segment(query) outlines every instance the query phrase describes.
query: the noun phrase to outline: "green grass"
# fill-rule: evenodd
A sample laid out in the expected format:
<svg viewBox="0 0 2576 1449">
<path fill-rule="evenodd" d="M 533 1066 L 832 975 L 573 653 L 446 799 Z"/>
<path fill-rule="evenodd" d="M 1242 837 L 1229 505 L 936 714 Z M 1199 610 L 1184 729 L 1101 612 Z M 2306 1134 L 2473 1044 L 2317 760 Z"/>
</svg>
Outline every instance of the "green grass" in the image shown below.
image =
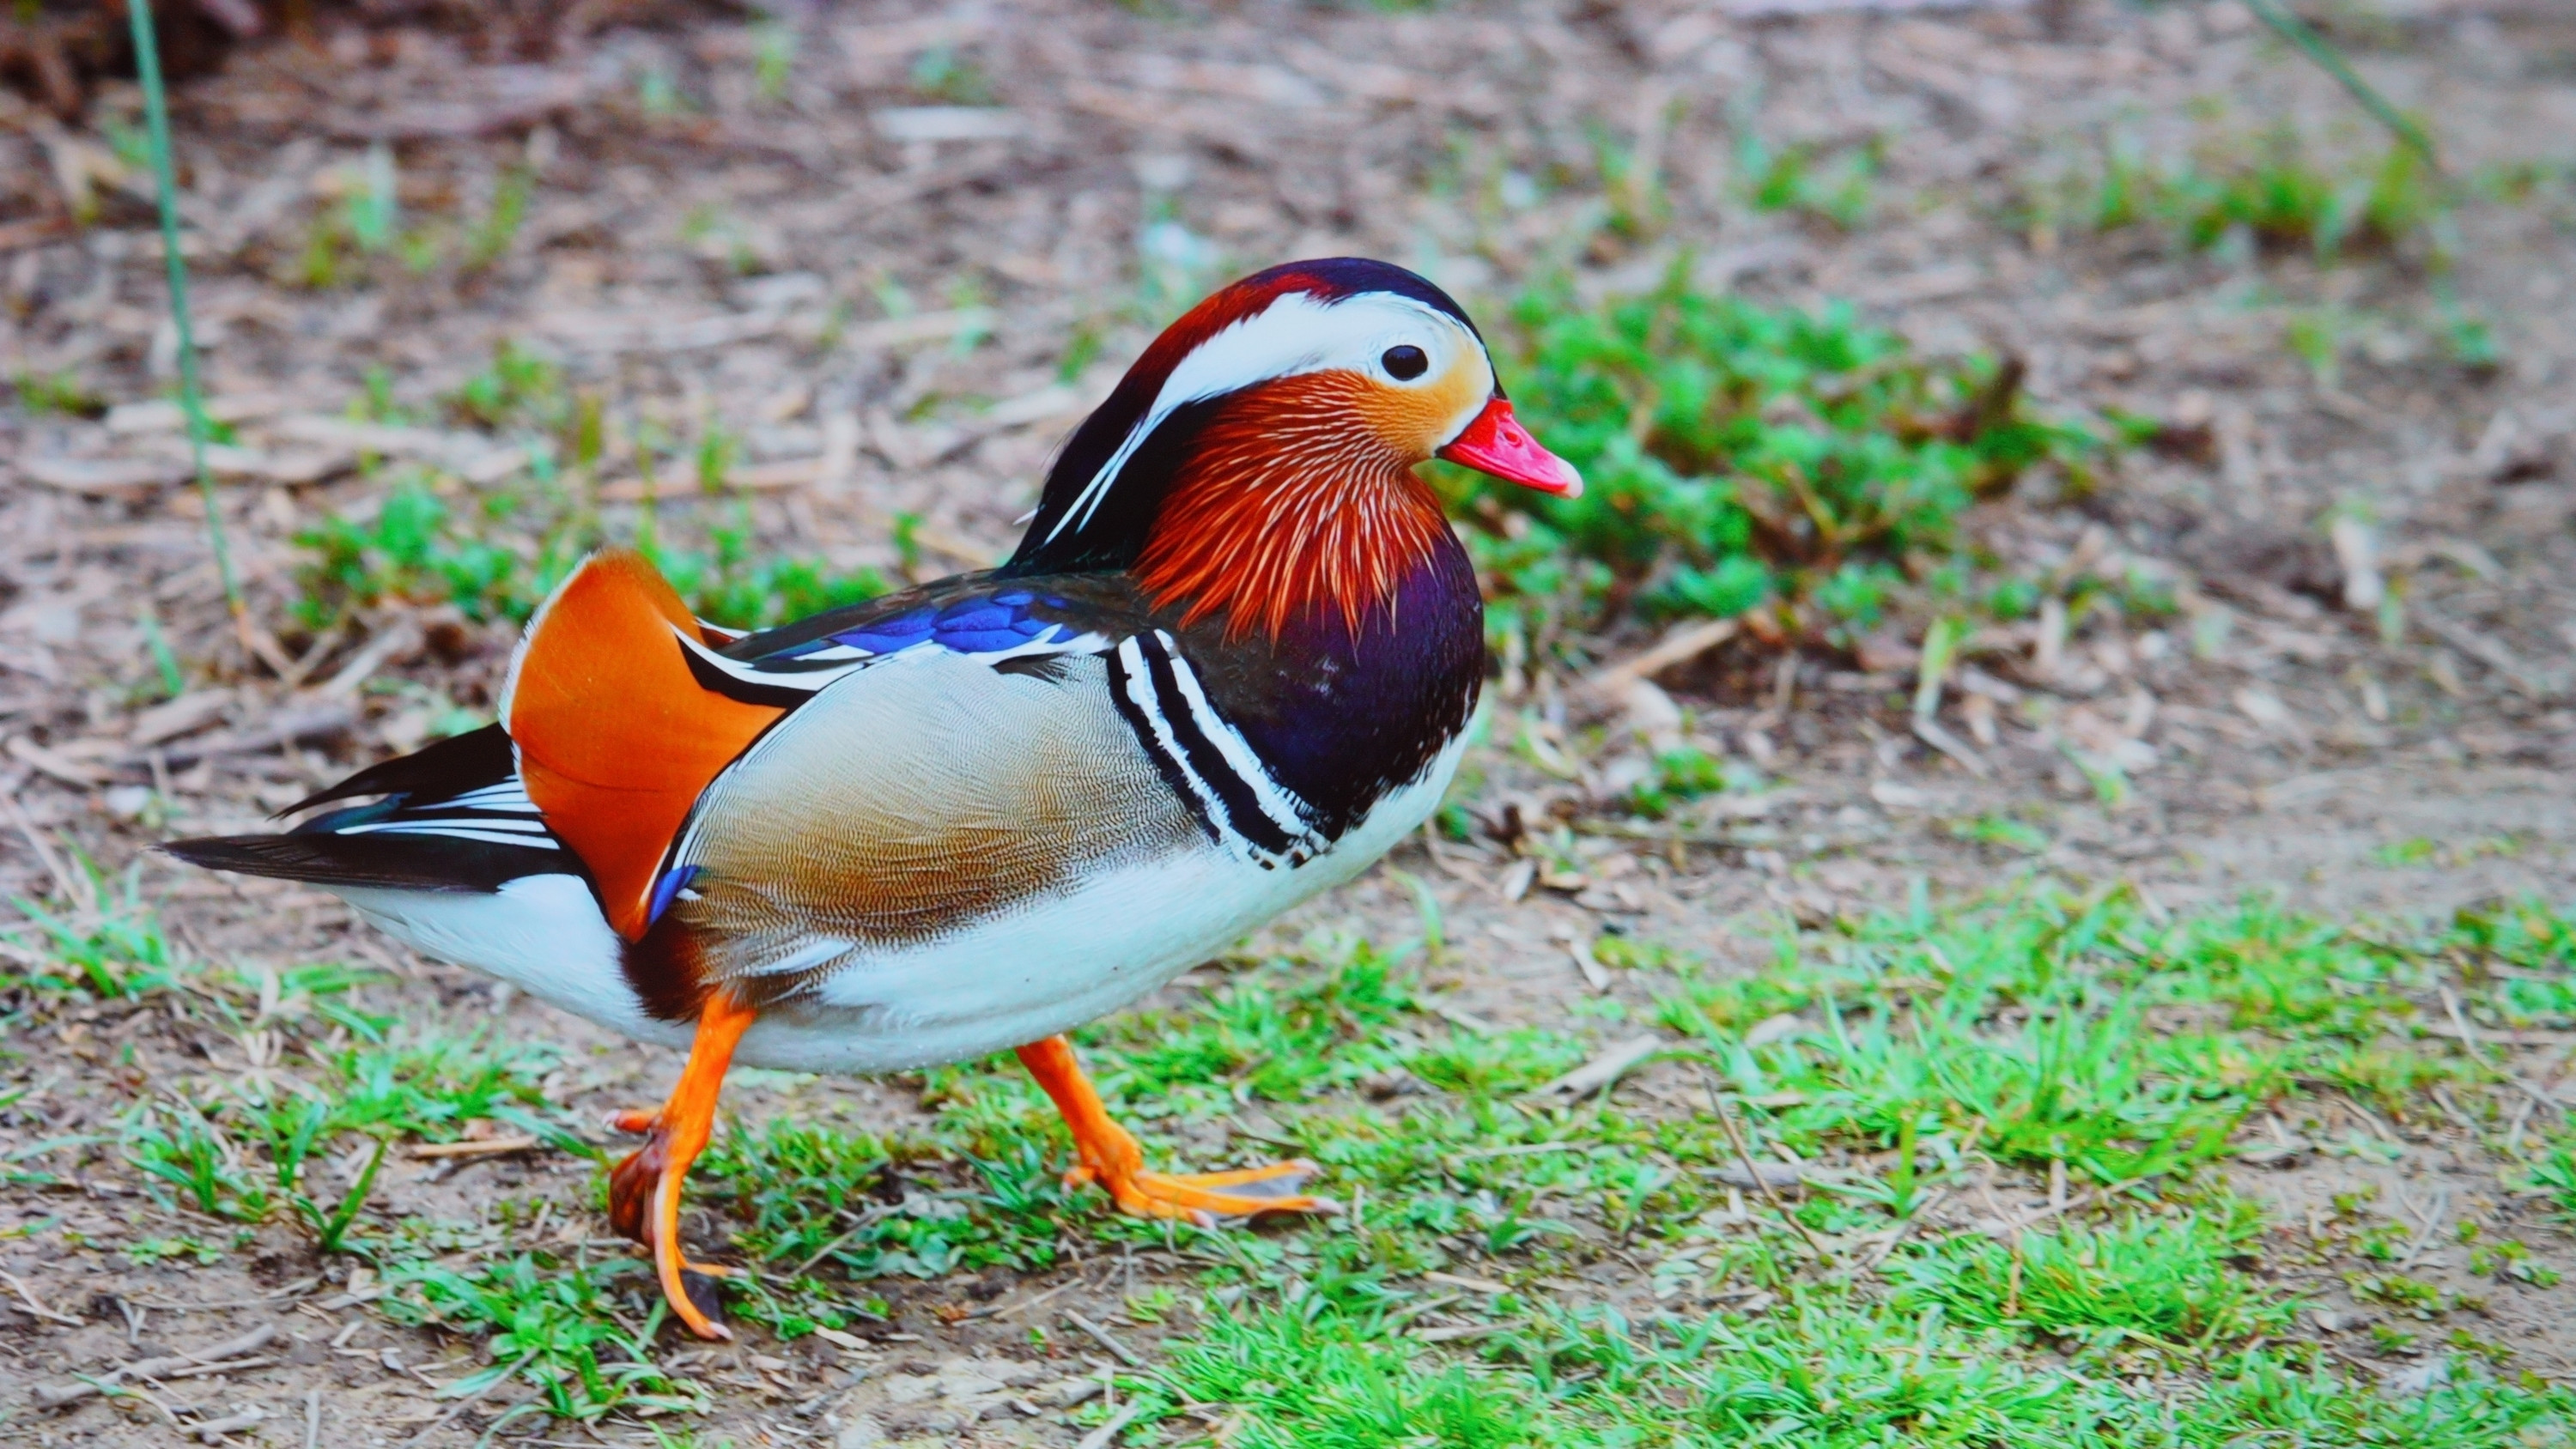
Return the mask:
<svg viewBox="0 0 2576 1449">
<path fill-rule="evenodd" d="M 2178 160 L 2149 157 L 2127 139 L 2115 137 L 2054 176 L 2035 183 L 2025 195 L 2026 221 L 2032 228 L 2110 233 L 2132 228 L 2149 228 L 2183 249 L 2206 250 L 2240 234 L 2267 251 L 2305 251 L 2326 262 L 2370 252 L 2402 251 L 2423 262 L 2444 263 L 2456 247 L 2453 198 L 2416 149 L 2396 142 L 2379 152 L 2328 153 L 2296 128 L 2283 122 L 2254 134 L 2213 133 Z"/>
<path fill-rule="evenodd" d="M 69 417 L 94 418 L 104 415 L 110 404 L 84 384 L 77 372 L 66 369 L 44 374 L 23 370 L 11 374 L 8 380 L 18 406 L 31 416 L 59 415 Z"/>
<path fill-rule="evenodd" d="M 476 1395 L 507 1379 L 526 1379 L 541 1395 L 502 1416 L 494 1425 L 536 1410 L 581 1423 L 618 1411 L 702 1411 L 711 1404 L 707 1390 L 656 1365 L 651 1344 L 668 1311 L 652 1285 L 650 1265 L 631 1258 L 594 1264 L 546 1253 L 525 1253 L 460 1272 L 425 1259 L 392 1264 L 384 1281 L 396 1291 L 382 1301 L 395 1322 L 429 1325 L 483 1338 L 490 1365 L 447 1384 L 438 1397 L 452 1399 Z"/>
<path fill-rule="evenodd" d="M 1758 211 L 1791 214 L 1847 232 L 1859 229 L 1868 219 L 1875 203 L 1873 184 L 1883 164 L 1884 139 L 1874 136 L 1859 144 L 1839 147 L 1797 143 L 1775 148 L 1764 142 L 1751 127 L 1739 127 L 1735 158 L 1735 182 L 1740 197 Z"/>
<path fill-rule="evenodd" d="M 93 1001 L 140 997 L 170 986 L 179 967 L 177 954 L 141 893 L 139 863 L 112 879 L 92 862 L 74 854 L 74 900 L 45 904 L 19 897 L 10 902 L 25 924 L 0 929 L 0 993 L 24 993 L 39 1001 Z"/>
<path fill-rule="evenodd" d="M 2091 429 L 2040 417 L 2020 391 L 2018 370 L 1987 357 L 1928 358 L 1838 303 L 1813 314 L 1699 292 L 1682 264 L 1651 293 L 1585 308 L 1558 286 L 1526 292 L 1495 339 L 1518 406 L 1535 433 L 1585 473 L 1585 497 L 1560 501 L 1452 471 L 1441 475 L 1453 501 L 1475 526 L 1470 543 L 1496 592 L 1499 627 L 1537 631 L 1539 619 L 1571 618 L 1594 624 L 1623 613 L 1732 615 L 1767 606 L 1810 616 L 1820 630 L 1869 632 L 1898 595 L 1966 604 L 1991 592 L 1957 548 L 1961 514 L 2033 469 L 2053 469 L 2079 490 L 2088 487 L 2104 446 Z"/>
<path fill-rule="evenodd" d="M 2351 1092 L 2401 1120 L 2433 1115 L 2432 1086 L 2492 1120 L 2515 1100 L 2460 1042 L 2417 1034 L 2449 990 L 2473 1018 L 2500 1021 L 2514 987 L 2576 978 L 2576 926 L 2528 902 L 2421 927 L 2339 926 L 2259 902 L 2167 919 L 2120 890 L 2077 894 L 2037 882 L 1950 910 L 1918 905 L 1817 933 L 1784 932 L 1761 969 L 1718 975 L 1686 952 L 1622 941 L 1617 962 L 1657 988 L 1688 1091 L 1570 1100 L 1527 1095 L 1593 1049 L 1569 1025 L 1483 1032 L 1436 1014 L 1437 939 L 1391 948 L 1321 936 L 1278 958 L 1234 963 L 1186 1007 L 1113 1017 L 1083 1034 L 1085 1056 L 1158 1165 L 1210 1168 L 1296 1152 L 1314 1158 L 1347 1214 L 1256 1233 L 1133 1221 L 1057 1181 L 1070 1152 L 1044 1099 L 1007 1058 L 929 1073 L 927 1124 L 891 1135 L 814 1113 L 727 1124 L 690 1185 L 718 1231 L 699 1248 L 755 1269 L 725 1289 L 735 1321 L 767 1335 L 874 1331 L 907 1281 L 1048 1270 L 1135 1244 L 1178 1253 L 1182 1273 L 1142 1286 L 1133 1318 L 1175 1334 L 1119 1391 L 1145 1403 L 1133 1442 L 1169 1446 L 1941 1445 L 2564 1444 L 2572 1408 L 2560 1390 L 2518 1376 L 2456 1316 L 2474 1307 L 2402 1272 L 2403 1226 L 2373 1231 L 2358 1198 L 2309 1252 L 2409 1323 L 2388 1351 L 2447 1353 L 2448 1377 L 2423 1394 L 2389 1394 L 2298 1340 L 2264 1220 L 2209 1172 L 2252 1111 L 2300 1118 L 2312 1093 Z M 268 1067 L 133 1102 L 118 1146 L 175 1222 L 123 1246 L 143 1259 L 198 1259 L 232 1235 L 283 1223 L 380 1275 L 385 1314 L 475 1340 L 482 1362 L 443 1391 L 450 1401 L 516 1381 L 517 1412 L 586 1420 L 704 1408 L 714 1391 L 660 1360 L 664 1312 L 638 1258 L 594 1254 L 563 1215 L 597 1205 L 498 1193 L 471 1222 L 395 1219 L 351 1176 L 374 1143 L 455 1137 L 477 1121 L 545 1131 L 564 1145 L 557 1057 L 498 1037 L 441 1033 L 375 1012 L 370 979 L 335 967 L 260 972 L 210 966 L 133 987 L 222 1031 L 267 1034 Z M 1971 1201 L 1982 1177 L 2019 1202 L 2057 1165 L 2101 1197 L 2008 1236 L 1925 1227 L 1924 1204 Z M 1810 1162 L 1818 1187 L 1778 1202 L 1726 1182 L 1745 1152 Z M 2475 1272 L 2547 1284 L 2546 1256 L 2503 1237 L 2469 1239 Z M 2517 1169 L 2576 1213 L 2576 1146 L 2539 1141 Z M 105 1000 L 68 964 L 59 989 L 20 985 L 15 1023 Z M 1212 1152 L 1205 1129 L 1258 1107 L 1268 1126 Z M 1490 1279 L 1501 1291 L 1442 1290 L 1422 1273 Z M 1184 1127 L 1200 1145 L 1182 1157 L 1161 1142 Z"/>
<path fill-rule="evenodd" d="M 415 476 L 395 484 L 369 522 L 334 516 L 296 536 L 307 555 L 294 612 L 307 629 L 324 630 L 352 612 L 397 600 L 414 604 L 453 603 L 471 619 L 523 622 L 582 557 L 611 538 L 592 516 L 521 492 L 486 493 L 469 512 L 451 505 L 433 480 Z M 644 550 L 699 616 L 730 628 L 761 628 L 880 595 L 888 586 L 875 570 L 838 571 L 817 560 L 755 557 L 748 517 L 709 527 L 707 548 L 672 546 L 649 527 L 623 540 Z"/>
<path fill-rule="evenodd" d="M 365 512 L 329 516 L 295 536 L 304 556 L 294 617 L 315 632 L 390 601 L 454 605 L 470 619 L 523 622 L 581 558 L 607 542 L 630 543 L 650 556 L 698 616 L 731 628 L 762 628 L 885 593 L 889 585 L 874 569 L 840 570 L 821 560 L 756 556 L 748 507 L 728 490 L 736 440 L 714 425 L 686 448 L 653 437 L 639 440 L 640 461 L 649 477 L 658 468 L 694 476 L 707 514 L 701 546 L 669 539 L 657 510 L 649 507 L 613 528 L 590 495 L 608 440 L 600 399 L 572 386 L 557 363 L 506 341 L 487 367 L 438 400 L 439 421 L 490 432 L 527 449 L 527 471 L 480 490 L 422 464 L 389 470 L 387 491 Z M 390 379 L 379 374 L 356 411 L 382 422 L 418 422 L 392 401 Z"/>
<path fill-rule="evenodd" d="M 2254 1259 L 2261 1218 L 2251 1203 L 2224 1198 L 2205 1208 L 2187 1208 L 2177 1217 L 2134 1216 L 2096 1230 L 2075 1227 L 2024 1234 L 2018 1244 L 1969 1235 L 1911 1253 L 1900 1270 L 1896 1307 L 1919 1310 L 1937 1305 L 1949 1320 L 1969 1328 L 2008 1327 L 2109 1348 L 2125 1341 L 2195 1351 L 2283 1332 L 2295 1308 L 2236 1266 L 2236 1259 Z"/>
</svg>

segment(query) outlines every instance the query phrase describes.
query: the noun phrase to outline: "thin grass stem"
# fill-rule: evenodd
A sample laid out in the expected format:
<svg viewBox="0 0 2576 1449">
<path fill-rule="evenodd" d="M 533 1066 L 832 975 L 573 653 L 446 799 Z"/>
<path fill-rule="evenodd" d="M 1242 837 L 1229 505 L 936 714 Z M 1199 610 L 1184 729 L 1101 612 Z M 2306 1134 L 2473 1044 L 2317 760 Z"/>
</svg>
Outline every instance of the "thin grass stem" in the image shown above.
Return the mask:
<svg viewBox="0 0 2576 1449">
<path fill-rule="evenodd" d="M 2418 155 L 2437 176 L 2445 174 L 2432 138 L 2418 123 L 2403 113 L 2351 65 L 2340 50 L 2277 0 L 2246 0 L 2247 6 L 2262 23 L 2321 68 L 2354 98 L 2369 114 Z"/>
<path fill-rule="evenodd" d="M 166 90 L 160 66 L 150 0 L 127 0 L 139 83 L 145 97 L 148 149 L 153 172 L 174 329 L 181 408 L 186 421 L 193 470 L 204 507 L 209 545 L 229 610 L 247 640 L 248 609 L 230 558 L 215 485 L 205 454 L 212 430 L 201 388 L 181 244 Z"/>
</svg>

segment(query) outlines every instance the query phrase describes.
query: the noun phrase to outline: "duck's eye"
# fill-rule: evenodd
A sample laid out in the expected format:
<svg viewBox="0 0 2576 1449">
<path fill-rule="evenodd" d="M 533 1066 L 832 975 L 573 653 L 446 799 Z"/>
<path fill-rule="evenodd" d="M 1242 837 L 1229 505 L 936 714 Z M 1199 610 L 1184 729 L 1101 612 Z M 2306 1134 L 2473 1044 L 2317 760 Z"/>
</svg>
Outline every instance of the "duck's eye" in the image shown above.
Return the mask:
<svg viewBox="0 0 2576 1449">
<path fill-rule="evenodd" d="M 1382 355 L 1381 363 L 1387 373 L 1398 380 L 1407 381 L 1418 378 L 1426 372 L 1429 366 L 1427 355 L 1421 348 L 1410 345 L 1400 345 L 1389 349 Z"/>
</svg>

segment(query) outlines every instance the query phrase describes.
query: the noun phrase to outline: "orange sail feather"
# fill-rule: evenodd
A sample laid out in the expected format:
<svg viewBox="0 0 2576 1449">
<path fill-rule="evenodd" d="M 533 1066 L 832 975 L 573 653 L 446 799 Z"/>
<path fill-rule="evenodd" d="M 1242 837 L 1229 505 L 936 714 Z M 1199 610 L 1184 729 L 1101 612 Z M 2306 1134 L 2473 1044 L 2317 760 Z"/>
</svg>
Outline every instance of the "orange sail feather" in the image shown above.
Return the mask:
<svg viewBox="0 0 2576 1449">
<path fill-rule="evenodd" d="M 517 748 L 524 788 L 553 831 L 581 858 L 598 885 L 610 925 L 630 942 L 644 935 L 656 870 L 697 798 L 784 710 L 742 702 L 708 690 L 694 677 L 678 633 L 706 638 L 676 592 L 647 559 L 630 549 L 608 549 L 587 559 L 556 591 L 531 623 L 503 702 L 502 721 Z"/>
</svg>

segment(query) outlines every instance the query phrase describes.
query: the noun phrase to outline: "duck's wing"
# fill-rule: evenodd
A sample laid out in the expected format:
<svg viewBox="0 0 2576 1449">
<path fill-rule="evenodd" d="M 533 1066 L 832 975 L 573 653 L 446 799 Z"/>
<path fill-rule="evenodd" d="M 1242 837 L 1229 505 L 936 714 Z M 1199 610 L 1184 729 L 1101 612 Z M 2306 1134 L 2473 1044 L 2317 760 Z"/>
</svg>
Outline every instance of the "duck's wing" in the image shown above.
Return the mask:
<svg viewBox="0 0 2576 1449">
<path fill-rule="evenodd" d="M 711 643 L 645 561 L 630 554 L 602 554 L 584 566 L 534 624 L 502 705 L 526 789 L 548 825 L 586 865 L 611 925 L 632 944 L 630 972 L 677 1001 L 714 980 L 750 983 L 754 997 L 1080 889 L 1097 874 L 1175 851 L 1212 851 L 1268 869 L 1300 863 L 1322 847 L 1304 810 L 1210 701 L 1191 662 L 1114 581 L 963 578 L 899 601 L 721 645 Z"/>
</svg>

